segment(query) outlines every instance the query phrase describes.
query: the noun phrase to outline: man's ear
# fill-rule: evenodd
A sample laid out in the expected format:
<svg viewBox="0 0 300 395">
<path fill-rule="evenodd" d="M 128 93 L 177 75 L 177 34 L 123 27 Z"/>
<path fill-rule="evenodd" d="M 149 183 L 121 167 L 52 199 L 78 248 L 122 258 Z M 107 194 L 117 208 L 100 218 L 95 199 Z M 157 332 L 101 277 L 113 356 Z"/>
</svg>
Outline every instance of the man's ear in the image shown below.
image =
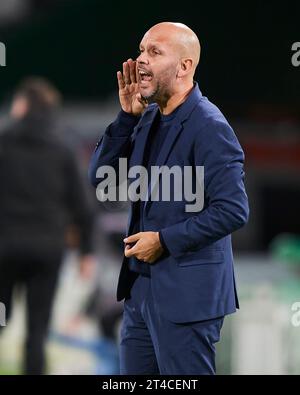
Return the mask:
<svg viewBox="0 0 300 395">
<path fill-rule="evenodd" d="M 190 58 L 182 58 L 180 62 L 178 74 L 177 72 L 177 76 L 180 78 L 181 78 L 190 73 L 191 70 L 193 66 L 193 60 Z"/>
</svg>

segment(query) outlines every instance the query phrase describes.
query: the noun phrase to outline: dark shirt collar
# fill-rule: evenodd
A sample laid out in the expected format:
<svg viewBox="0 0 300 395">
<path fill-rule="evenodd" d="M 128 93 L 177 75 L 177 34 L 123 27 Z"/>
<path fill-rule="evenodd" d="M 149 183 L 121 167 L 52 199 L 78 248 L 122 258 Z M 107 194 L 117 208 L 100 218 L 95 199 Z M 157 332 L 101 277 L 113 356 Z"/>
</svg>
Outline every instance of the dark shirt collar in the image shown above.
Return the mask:
<svg viewBox="0 0 300 395">
<path fill-rule="evenodd" d="M 181 104 L 174 109 L 170 114 L 165 115 L 159 112 L 160 116 L 160 121 L 164 122 L 168 122 L 174 119 L 180 108 L 183 104 L 182 102 Z"/>
<path fill-rule="evenodd" d="M 170 115 L 176 111 L 175 115 L 175 119 L 173 121 L 177 123 L 181 123 L 185 121 L 189 116 L 196 104 L 201 100 L 202 94 L 196 81 L 194 81 L 194 86 L 185 101 L 178 106 L 174 110 Z M 159 111 L 158 105 L 155 103 L 149 105 L 147 109 L 144 113 L 140 120 L 139 124 L 137 126 L 137 130 L 149 124 L 151 125 Z"/>
<path fill-rule="evenodd" d="M 181 123 L 185 121 L 189 116 L 191 112 L 195 106 L 200 100 L 202 96 L 202 94 L 196 81 L 194 81 L 194 86 L 185 101 L 176 108 L 170 115 L 172 115 L 175 111 L 175 122 Z M 141 121 L 139 125 L 140 127 L 149 123 L 152 123 L 159 109 L 157 104 L 151 104 L 146 112 L 142 117 Z"/>
<path fill-rule="evenodd" d="M 194 81 L 194 86 L 193 88 L 184 102 L 180 105 L 179 104 L 178 110 L 176 113 L 176 119 L 178 122 L 182 122 L 189 117 L 190 114 L 193 109 L 197 103 L 198 103 L 202 96 L 202 94 L 196 81 Z"/>
</svg>

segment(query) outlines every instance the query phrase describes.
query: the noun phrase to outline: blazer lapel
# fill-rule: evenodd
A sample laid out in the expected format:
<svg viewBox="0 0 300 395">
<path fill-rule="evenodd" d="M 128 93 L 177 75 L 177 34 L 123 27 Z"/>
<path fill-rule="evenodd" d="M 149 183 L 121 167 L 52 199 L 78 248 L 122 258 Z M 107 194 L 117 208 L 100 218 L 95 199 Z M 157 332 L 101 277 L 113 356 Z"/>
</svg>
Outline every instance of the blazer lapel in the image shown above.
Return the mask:
<svg viewBox="0 0 300 395">
<path fill-rule="evenodd" d="M 157 166 L 161 166 L 165 164 L 168 158 L 170 152 L 177 138 L 177 137 L 182 130 L 183 126 L 181 123 L 176 123 L 171 127 L 163 144 L 158 155 L 156 163 Z"/>
<path fill-rule="evenodd" d="M 162 146 L 160 151 L 156 162 L 156 166 L 163 166 L 166 162 L 179 134 L 180 134 L 183 129 L 183 125 L 186 119 L 188 119 L 192 111 L 201 98 L 202 96 L 197 83 L 194 81 L 194 87 L 191 93 L 187 99 L 180 107 L 178 112 L 175 117 L 174 124 L 170 129 L 166 138 Z M 158 186 L 159 188 L 160 180 L 157 180 L 155 184 L 153 184 L 151 192 L 151 185 L 149 182 L 148 189 L 148 199 L 144 205 L 144 210 L 148 210 L 152 201 L 151 200 L 152 191 L 154 191 Z"/>
<path fill-rule="evenodd" d="M 176 122 L 170 129 L 167 135 L 167 138 L 165 139 L 160 151 L 155 165 L 161 167 L 159 166 L 163 166 L 166 162 L 171 151 L 176 140 L 178 135 L 179 135 L 183 128 L 183 126 L 181 122 Z M 148 197 L 150 197 L 150 201 L 149 199 L 145 202 L 144 209 L 145 210 L 150 205 L 151 201 L 152 191 L 153 191 L 158 187 L 157 182 L 159 185 L 159 180 L 156 180 L 156 183 L 153 184 L 151 190 L 151 185 L 149 182 L 148 189 Z"/>
<path fill-rule="evenodd" d="M 140 123 L 142 124 L 139 125 L 137 130 L 135 139 L 136 139 L 135 145 L 136 147 L 133 151 L 130 162 L 130 167 L 136 166 L 139 165 L 139 166 L 143 164 L 144 153 L 147 141 L 151 127 L 158 110 L 158 107 L 153 109 L 150 114 L 146 114 L 147 118 Z"/>
<path fill-rule="evenodd" d="M 144 152 L 146 148 L 147 141 L 152 124 L 158 111 L 158 107 L 157 107 L 147 114 L 144 115 L 145 119 L 143 118 L 137 128 L 135 138 L 135 149 L 133 149 L 130 160 L 130 169 L 134 166 L 139 166 L 143 165 Z M 128 235 L 132 234 L 132 230 L 134 223 L 134 218 L 136 208 L 134 203 L 130 205 L 130 210 L 128 219 L 127 234 Z"/>
</svg>

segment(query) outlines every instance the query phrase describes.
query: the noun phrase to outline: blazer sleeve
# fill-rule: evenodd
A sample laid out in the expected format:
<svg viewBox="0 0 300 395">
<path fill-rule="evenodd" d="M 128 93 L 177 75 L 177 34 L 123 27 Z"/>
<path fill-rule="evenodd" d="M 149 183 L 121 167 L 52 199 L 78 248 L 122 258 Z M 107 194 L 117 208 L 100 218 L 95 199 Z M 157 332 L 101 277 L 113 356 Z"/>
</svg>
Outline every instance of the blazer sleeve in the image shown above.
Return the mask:
<svg viewBox="0 0 300 395">
<path fill-rule="evenodd" d="M 205 196 L 208 202 L 203 210 L 181 222 L 160 230 L 164 241 L 169 251 L 175 258 L 182 256 L 187 252 L 196 249 L 203 248 L 233 232 L 241 227 L 247 222 L 249 214 L 248 200 L 244 185 L 244 153 L 232 129 L 226 121 L 213 121 L 205 126 L 205 138 L 203 133 L 199 133 L 199 138 L 195 145 L 195 165 L 199 166 L 204 164 L 204 180 Z"/>
<path fill-rule="evenodd" d="M 140 117 L 129 114 L 121 110 L 115 121 L 108 126 L 104 134 L 98 142 L 91 158 L 88 171 L 89 182 L 95 187 L 103 180 L 96 177 L 98 168 L 102 166 L 111 166 L 115 171 L 118 176 L 118 170 L 119 158 L 129 158 L 132 148 L 133 140 L 132 136 L 136 125 L 138 124 Z"/>
</svg>

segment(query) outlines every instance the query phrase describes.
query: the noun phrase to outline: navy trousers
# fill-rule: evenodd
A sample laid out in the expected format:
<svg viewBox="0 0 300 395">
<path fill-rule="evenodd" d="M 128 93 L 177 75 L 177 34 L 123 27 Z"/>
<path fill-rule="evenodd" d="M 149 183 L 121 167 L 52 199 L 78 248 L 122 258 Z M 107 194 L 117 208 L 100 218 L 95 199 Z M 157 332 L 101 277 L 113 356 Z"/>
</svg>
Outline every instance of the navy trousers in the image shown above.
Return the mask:
<svg viewBox="0 0 300 395">
<path fill-rule="evenodd" d="M 120 373 L 124 375 L 152 374 L 173 375 L 192 375 L 215 374 L 215 343 L 219 341 L 224 317 L 220 317 L 208 320 L 184 323 L 174 323 L 167 320 L 160 314 L 152 295 L 151 278 L 140 274 L 135 281 L 131 290 L 131 297 L 124 301 L 124 310 L 120 338 Z"/>
</svg>

